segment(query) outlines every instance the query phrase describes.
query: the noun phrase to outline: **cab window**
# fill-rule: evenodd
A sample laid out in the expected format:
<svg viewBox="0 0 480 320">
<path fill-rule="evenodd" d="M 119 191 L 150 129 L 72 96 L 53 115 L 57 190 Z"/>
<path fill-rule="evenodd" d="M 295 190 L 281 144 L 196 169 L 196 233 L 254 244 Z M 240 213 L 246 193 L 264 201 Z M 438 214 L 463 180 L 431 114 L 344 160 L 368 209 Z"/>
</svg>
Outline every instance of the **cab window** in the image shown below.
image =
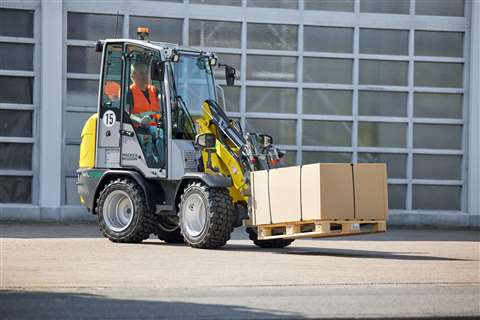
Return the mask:
<svg viewBox="0 0 480 320">
<path fill-rule="evenodd" d="M 101 104 L 104 109 L 120 109 L 121 85 L 122 63 L 122 44 L 108 44 L 106 50 L 106 54 L 104 64 L 104 70 L 102 88 L 102 97 Z"/>
<path fill-rule="evenodd" d="M 166 156 L 166 149 L 165 108 L 163 84 L 164 66 L 160 58 L 159 54 L 150 50 L 134 46 L 127 46 L 126 50 L 125 79 L 124 83 L 125 87 L 124 106 L 124 122 L 130 123 L 134 129 L 148 166 L 152 168 L 161 168 L 165 166 Z"/>
</svg>

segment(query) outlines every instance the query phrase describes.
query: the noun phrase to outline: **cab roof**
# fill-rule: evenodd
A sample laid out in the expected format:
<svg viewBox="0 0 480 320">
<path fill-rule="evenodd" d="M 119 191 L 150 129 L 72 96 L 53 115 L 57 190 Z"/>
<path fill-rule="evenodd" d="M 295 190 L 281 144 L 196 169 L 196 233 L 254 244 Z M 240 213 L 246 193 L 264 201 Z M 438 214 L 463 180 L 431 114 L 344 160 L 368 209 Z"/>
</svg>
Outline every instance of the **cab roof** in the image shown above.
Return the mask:
<svg viewBox="0 0 480 320">
<path fill-rule="evenodd" d="M 165 42 L 148 41 L 133 39 L 104 39 L 106 40 L 99 40 L 104 43 L 128 43 L 133 44 L 160 51 L 166 49 L 175 49 L 179 51 L 185 51 L 193 53 L 206 53 L 198 48 L 189 47 L 185 46 L 180 46 L 177 44 Z"/>
</svg>

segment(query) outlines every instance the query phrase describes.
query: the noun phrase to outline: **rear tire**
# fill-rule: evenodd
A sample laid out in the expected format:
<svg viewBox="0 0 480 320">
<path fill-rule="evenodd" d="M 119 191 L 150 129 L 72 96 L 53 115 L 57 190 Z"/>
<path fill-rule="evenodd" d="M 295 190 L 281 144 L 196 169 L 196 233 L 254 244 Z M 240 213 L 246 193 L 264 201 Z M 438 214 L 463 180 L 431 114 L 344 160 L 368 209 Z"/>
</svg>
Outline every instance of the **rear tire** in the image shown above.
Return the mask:
<svg viewBox="0 0 480 320">
<path fill-rule="evenodd" d="M 235 215 L 232 200 L 227 189 L 210 187 L 200 183 L 195 182 L 188 185 L 184 190 L 179 207 L 180 229 L 184 239 L 191 247 L 205 249 L 215 249 L 224 246 L 229 239 L 233 229 Z"/>
<path fill-rule="evenodd" d="M 158 227 L 155 233 L 159 239 L 167 243 L 184 243 L 185 241 L 182 235 L 179 227 L 173 230 L 166 230 L 162 227 Z"/>
<path fill-rule="evenodd" d="M 99 228 L 103 235 L 113 242 L 130 243 L 139 243 L 148 238 L 155 228 L 155 217 L 148 209 L 144 193 L 137 183 L 129 179 L 117 179 L 109 182 L 100 193 L 97 202 L 97 219 Z"/>
<path fill-rule="evenodd" d="M 290 245 L 294 240 L 295 239 L 280 239 L 262 240 L 258 240 L 258 236 L 256 231 L 252 228 L 247 228 L 246 230 L 249 235 L 249 239 L 252 240 L 255 245 L 262 248 L 283 248 Z"/>
</svg>

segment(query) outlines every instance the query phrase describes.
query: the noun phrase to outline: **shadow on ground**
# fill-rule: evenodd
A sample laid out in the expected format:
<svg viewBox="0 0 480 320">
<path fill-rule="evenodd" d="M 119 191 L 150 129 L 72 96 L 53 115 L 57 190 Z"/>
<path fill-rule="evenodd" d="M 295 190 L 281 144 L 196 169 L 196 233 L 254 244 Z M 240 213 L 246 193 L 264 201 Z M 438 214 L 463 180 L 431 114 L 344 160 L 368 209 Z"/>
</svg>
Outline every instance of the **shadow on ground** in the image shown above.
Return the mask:
<svg viewBox="0 0 480 320">
<path fill-rule="evenodd" d="M 281 249 L 263 249 L 247 245 L 230 244 L 219 250 L 232 251 L 245 251 L 249 252 L 256 251 L 263 251 L 278 254 L 312 256 L 325 256 L 370 259 L 380 259 L 403 260 L 437 261 L 474 261 L 474 260 L 432 256 L 428 256 L 426 252 L 394 252 L 384 251 L 362 250 L 345 249 L 335 248 L 321 248 L 299 247 L 289 247 Z"/>
<path fill-rule="evenodd" d="M 473 230 L 457 230 L 451 229 L 447 230 L 443 229 L 439 229 L 435 230 L 431 229 L 405 229 L 389 228 L 386 232 L 334 237 L 312 238 L 305 238 L 301 240 L 328 241 L 398 241 L 430 241 L 461 242 L 480 242 L 480 232 Z M 233 232 L 231 239 L 234 240 L 240 240 L 249 239 L 244 228 L 238 228 Z"/>
<path fill-rule="evenodd" d="M 117 319 L 222 319 L 304 319 L 305 317 L 300 313 L 252 308 L 238 305 L 206 304 L 174 301 L 162 301 L 153 296 L 147 299 L 115 298 L 96 294 L 84 293 L 7 290 L 0 290 L 0 314 L 2 320 L 42 319 Z M 393 320 L 410 318 L 419 319 L 477 319 L 473 316 L 426 316 L 381 317 L 384 319 Z M 341 319 L 380 319 L 376 318 L 356 316 L 355 318 L 341 317 Z M 329 315 L 329 319 L 340 319 L 334 316 Z M 314 318 L 323 319 L 321 314 Z"/>
<path fill-rule="evenodd" d="M 400 241 L 407 241 L 456 242 L 480 242 L 480 232 L 477 230 L 467 229 L 421 229 L 415 228 L 409 229 L 404 227 L 402 228 L 388 228 L 386 232 L 342 237 L 322 238 L 317 238 L 318 241 Z"/>
<path fill-rule="evenodd" d="M 385 251 L 363 250 L 346 249 L 336 248 L 318 248 L 294 246 L 277 249 L 260 248 L 252 244 L 227 244 L 227 245 L 216 250 L 221 251 L 244 252 L 260 252 L 276 254 L 291 255 L 314 256 L 324 256 L 337 257 L 369 259 L 383 259 L 398 260 L 421 261 L 479 261 L 477 260 L 433 256 L 427 256 L 428 252 L 397 252 Z M 143 243 L 140 245 L 155 246 L 187 246 L 184 244 L 170 244 L 160 241 L 148 241 Z M 195 251 L 199 249 L 191 249 Z"/>
<path fill-rule="evenodd" d="M 0 238 L 22 238 L 26 239 L 45 238 L 103 238 L 95 222 L 83 223 L 73 223 L 45 222 L 37 223 L 27 222 L 23 223 L 19 222 L 0 222 Z M 401 229 L 393 228 L 384 233 L 369 234 L 341 237 L 322 238 L 312 239 L 316 241 L 382 241 L 386 242 L 391 241 L 435 241 L 458 242 L 480 242 L 480 232 L 475 230 L 415 229 Z M 232 240 L 248 240 L 248 236 L 244 228 L 242 227 L 234 230 L 231 237 Z M 150 239 L 157 239 L 152 235 Z M 305 240 L 312 240 L 307 238 Z"/>
<path fill-rule="evenodd" d="M 159 301 L 152 296 L 152 300 L 140 299 L 119 299 L 95 294 L 77 293 L 66 293 L 29 291 L 13 291 L 0 291 L 0 310 L 1 318 L 5 320 L 10 319 L 294 319 L 302 318 L 300 314 L 290 313 L 272 310 L 263 310 L 234 305 L 207 304 L 163 301 Z"/>
</svg>

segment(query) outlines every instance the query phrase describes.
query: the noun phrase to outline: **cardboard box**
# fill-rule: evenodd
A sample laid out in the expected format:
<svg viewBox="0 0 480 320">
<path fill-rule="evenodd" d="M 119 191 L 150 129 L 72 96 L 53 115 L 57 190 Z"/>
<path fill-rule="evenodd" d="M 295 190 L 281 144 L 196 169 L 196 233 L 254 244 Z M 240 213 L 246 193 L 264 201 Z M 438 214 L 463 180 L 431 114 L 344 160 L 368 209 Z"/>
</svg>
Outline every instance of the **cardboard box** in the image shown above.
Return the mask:
<svg viewBox="0 0 480 320">
<path fill-rule="evenodd" d="M 252 200 L 252 221 L 253 225 L 271 224 L 270 205 L 268 185 L 268 171 L 256 171 L 250 173 Z"/>
<path fill-rule="evenodd" d="M 355 201 L 355 219 L 360 220 L 360 219 L 369 220 L 373 219 L 378 220 L 385 220 L 387 216 L 388 208 L 387 172 L 386 171 L 386 164 L 353 164 L 353 169 Z"/>
<path fill-rule="evenodd" d="M 252 225 L 259 225 L 314 220 L 386 220 L 388 209 L 387 180 L 386 164 L 317 163 L 309 165 L 274 169 L 267 171 L 256 171 L 250 173 L 252 198 Z"/>
<path fill-rule="evenodd" d="M 351 164 L 329 163 L 318 163 L 316 164 L 306 165 L 302 166 L 301 181 L 301 186 L 302 196 L 301 200 L 302 208 L 302 220 L 345 220 L 354 218 L 354 205 L 353 182 L 352 168 Z"/>
<path fill-rule="evenodd" d="M 279 223 L 299 221 L 301 220 L 301 194 L 300 190 L 301 180 L 301 167 L 298 166 L 274 169 L 269 171 L 269 182 L 270 202 L 270 206 L 272 223 Z"/>
</svg>

